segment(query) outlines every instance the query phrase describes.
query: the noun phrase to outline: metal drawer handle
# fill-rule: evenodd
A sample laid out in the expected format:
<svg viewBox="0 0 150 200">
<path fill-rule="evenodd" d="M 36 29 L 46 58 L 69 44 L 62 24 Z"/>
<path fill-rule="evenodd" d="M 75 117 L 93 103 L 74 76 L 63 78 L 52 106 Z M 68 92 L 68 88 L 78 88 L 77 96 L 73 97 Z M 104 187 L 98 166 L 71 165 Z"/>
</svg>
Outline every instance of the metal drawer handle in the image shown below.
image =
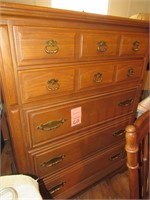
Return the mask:
<svg viewBox="0 0 150 200">
<path fill-rule="evenodd" d="M 94 76 L 93 80 L 95 83 L 99 83 L 102 82 L 103 76 L 102 78 L 102 74 L 98 72 L 99 73 L 94 74 Z"/>
<path fill-rule="evenodd" d="M 129 68 L 127 74 L 128 77 L 130 77 L 134 75 L 135 73 L 133 68 Z"/>
<path fill-rule="evenodd" d="M 131 104 L 133 101 L 133 99 L 128 99 L 130 100 L 127 100 L 119 102 L 119 104 L 118 105 L 122 107 L 125 107 L 131 105 Z"/>
<path fill-rule="evenodd" d="M 53 40 L 49 40 L 46 42 L 45 51 L 46 53 L 51 54 L 56 54 L 59 50 L 59 48 L 57 44 L 57 41 Z"/>
<path fill-rule="evenodd" d="M 55 186 L 48 190 L 50 193 L 51 194 L 52 194 L 58 191 L 63 187 L 65 187 L 63 186 L 67 183 L 65 182 L 63 182 Z"/>
<path fill-rule="evenodd" d="M 107 43 L 104 41 L 99 41 L 97 44 L 97 51 L 100 52 L 106 52 L 107 50 Z"/>
<path fill-rule="evenodd" d="M 113 161 L 119 159 L 121 156 L 122 152 L 120 152 L 110 157 L 109 160 Z"/>
<path fill-rule="evenodd" d="M 59 163 L 62 161 L 63 161 L 63 160 L 65 156 L 66 155 L 61 155 L 59 156 L 58 156 L 47 161 L 42 163 L 40 166 L 49 167 L 50 167 Z"/>
<path fill-rule="evenodd" d="M 49 91 L 55 91 L 59 89 L 60 87 L 59 80 L 55 79 L 50 79 L 52 80 L 48 80 L 47 83 L 47 87 Z"/>
<path fill-rule="evenodd" d="M 134 41 L 133 44 L 132 50 L 136 52 L 139 51 L 140 47 L 140 42 L 138 41 Z"/>
<path fill-rule="evenodd" d="M 52 130 L 60 127 L 66 120 L 67 119 L 61 119 L 54 121 L 50 121 L 44 124 L 42 124 L 38 126 L 37 125 L 37 129 L 43 130 L 46 131 Z"/>
<path fill-rule="evenodd" d="M 121 159 L 125 159 L 126 155 L 125 151 L 122 151 L 110 157 L 109 160 L 113 161 L 117 160 L 121 158 Z"/>
<path fill-rule="evenodd" d="M 125 129 L 122 129 L 112 134 L 114 137 L 118 137 L 124 135 L 125 133 Z"/>
</svg>

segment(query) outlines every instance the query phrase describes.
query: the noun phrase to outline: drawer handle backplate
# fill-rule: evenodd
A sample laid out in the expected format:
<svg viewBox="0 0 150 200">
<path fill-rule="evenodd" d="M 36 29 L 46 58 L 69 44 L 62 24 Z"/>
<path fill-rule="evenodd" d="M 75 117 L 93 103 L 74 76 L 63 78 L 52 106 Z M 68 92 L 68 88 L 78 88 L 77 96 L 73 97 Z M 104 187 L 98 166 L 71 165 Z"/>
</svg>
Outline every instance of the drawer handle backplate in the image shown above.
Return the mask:
<svg viewBox="0 0 150 200">
<path fill-rule="evenodd" d="M 97 44 L 97 51 L 100 52 L 106 52 L 107 50 L 107 43 L 104 41 L 99 41 Z"/>
<path fill-rule="evenodd" d="M 122 160 L 126 158 L 126 152 L 124 151 L 122 151 L 114 155 L 109 158 L 110 161 L 114 161 L 119 159 Z"/>
<path fill-rule="evenodd" d="M 45 131 L 49 131 L 60 127 L 66 120 L 67 119 L 61 119 L 54 121 L 50 121 L 44 124 L 42 124 L 38 126 L 37 125 L 37 129 L 44 130 Z"/>
<path fill-rule="evenodd" d="M 67 183 L 65 182 L 63 182 L 55 186 L 48 190 L 50 193 L 51 194 L 52 194 L 58 191 L 63 187 L 65 187 L 63 186 Z"/>
<path fill-rule="evenodd" d="M 65 156 L 66 155 L 62 155 L 58 156 L 47 161 L 42 163 L 40 166 L 41 166 L 44 167 L 42 166 L 46 167 L 50 167 L 59 163 L 62 161 L 63 161 L 63 160 Z"/>
<path fill-rule="evenodd" d="M 134 43 L 133 41 L 133 45 L 132 50 L 136 52 L 139 51 L 140 47 L 140 42 L 139 41 L 135 41 Z"/>
<path fill-rule="evenodd" d="M 125 133 L 125 129 L 122 129 L 114 133 L 113 134 L 114 137 L 118 137 L 124 135 Z"/>
<path fill-rule="evenodd" d="M 133 68 L 129 68 L 127 74 L 128 77 L 132 77 L 135 73 Z"/>
<path fill-rule="evenodd" d="M 58 46 L 57 41 L 53 40 L 49 40 L 46 42 L 45 51 L 46 53 L 51 54 L 55 54 L 59 51 L 59 47 Z"/>
<path fill-rule="evenodd" d="M 99 73 L 94 74 L 94 76 L 93 80 L 95 83 L 99 83 L 102 82 L 103 76 L 102 78 L 102 74 L 98 72 Z"/>
<path fill-rule="evenodd" d="M 60 87 L 59 80 L 55 79 L 51 79 L 47 81 L 47 89 L 50 91 L 55 91 L 59 89 Z"/>
<path fill-rule="evenodd" d="M 119 104 L 118 105 L 122 107 L 125 107 L 131 105 L 131 104 L 133 101 L 133 99 L 129 99 L 124 101 L 119 102 Z"/>
<path fill-rule="evenodd" d="M 111 156 L 109 160 L 113 161 L 119 159 L 121 157 L 122 153 L 123 152 L 120 152 L 116 154 L 112 156 Z"/>
</svg>

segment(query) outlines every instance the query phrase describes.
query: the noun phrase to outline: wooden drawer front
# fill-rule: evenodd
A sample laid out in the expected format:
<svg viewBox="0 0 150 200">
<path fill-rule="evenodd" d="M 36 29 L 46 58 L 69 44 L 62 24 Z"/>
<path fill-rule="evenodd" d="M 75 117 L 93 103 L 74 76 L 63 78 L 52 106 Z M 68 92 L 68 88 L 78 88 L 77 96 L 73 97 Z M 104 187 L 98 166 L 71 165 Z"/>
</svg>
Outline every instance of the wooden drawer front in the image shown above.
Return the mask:
<svg viewBox="0 0 150 200">
<path fill-rule="evenodd" d="M 84 59 L 100 59 L 104 56 L 115 56 L 117 55 L 117 51 L 119 43 L 119 35 L 115 33 L 110 32 L 106 32 L 98 31 L 100 32 L 91 31 L 87 31 L 82 33 L 82 37 L 81 44 L 82 48 L 80 57 Z"/>
<path fill-rule="evenodd" d="M 78 184 L 82 184 L 82 181 L 86 183 L 86 179 L 89 180 L 89 186 L 91 183 L 92 177 L 93 175 L 93 179 L 98 180 L 107 174 L 113 171 L 115 166 L 115 169 L 119 168 L 120 166 L 125 165 L 125 157 L 124 144 L 120 145 L 102 153 L 100 153 L 88 159 L 87 159 L 75 166 L 71 166 L 71 168 L 65 170 L 59 173 L 57 173 L 52 176 L 51 176 L 50 180 L 44 180 L 47 188 L 54 198 L 58 195 L 60 194 L 60 198 L 63 197 L 61 194 L 62 193 L 70 189 L 75 186 L 78 187 Z"/>
<path fill-rule="evenodd" d="M 144 34 L 126 34 L 122 35 L 121 41 L 120 54 L 122 56 L 130 55 L 132 56 L 141 55 L 145 55 L 147 50 L 148 50 L 148 35 L 143 33 Z"/>
<path fill-rule="evenodd" d="M 122 64 L 118 64 L 117 67 L 116 78 L 116 82 L 123 81 L 128 81 L 136 79 L 139 81 L 139 79 L 142 73 L 143 63 L 143 61 L 131 61 L 129 62 L 123 62 Z"/>
<path fill-rule="evenodd" d="M 74 69 L 65 69 L 59 70 L 49 69 L 46 69 L 42 70 L 31 70 L 19 71 L 18 73 L 20 85 L 21 98 L 23 103 L 28 102 L 35 100 L 39 100 L 45 98 L 51 98 L 55 96 L 67 94 L 73 92 L 75 88 L 74 87 L 75 73 Z"/>
<path fill-rule="evenodd" d="M 49 28 L 47 26 L 46 28 L 40 27 L 21 27 L 18 26 L 14 27 L 14 33 L 16 49 L 16 53 L 18 65 L 20 66 L 28 64 L 32 65 L 33 64 L 42 64 L 55 62 L 60 59 L 62 63 L 62 60 L 68 61 L 69 60 L 73 60 L 75 55 L 75 38 L 76 34 L 73 30 Z"/>
<path fill-rule="evenodd" d="M 109 84 L 113 82 L 114 70 L 115 65 L 114 64 L 110 64 L 102 63 L 104 64 L 99 64 L 95 65 L 94 63 L 94 68 L 92 64 L 87 67 L 79 69 L 79 89 L 81 89 L 93 87 L 99 87 L 104 85 L 105 84 Z"/>
<path fill-rule="evenodd" d="M 118 126 L 116 125 L 103 129 L 105 130 L 100 130 L 95 132 L 91 132 L 87 135 L 80 135 L 82 136 L 76 138 L 72 138 L 72 140 L 67 142 L 64 145 L 63 143 L 53 146 L 49 146 L 41 152 L 40 153 L 36 152 L 36 155 L 31 155 L 33 159 L 36 172 L 36 174 L 40 177 L 53 173 L 61 169 L 63 169 L 83 159 L 91 154 L 115 144 L 116 143 L 120 141 L 124 138 L 125 128 L 128 123 L 129 125 L 129 121 L 121 122 L 121 124 L 118 120 Z"/>
<path fill-rule="evenodd" d="M 58 137 L 63 137 L 73 132 L 80 131 L 83 129 L 100 124 L 107 120 L 114 119 L 114 117 L 118 117 L 133 111 L 134 99 L 136 95 L 136 90 L 130 91 L 125 93 L 121 93 L 112 95 L 108 95 L 102 98 L 99 97 L 94 99 L 89 100 L 74 104 L 66 104 L 65 106 L 53 107 L 50 108 L 48 107 L 35 110 L 27 111 L 28 129 L 29 127 L 30 137 L 31 137 L 29 141 L 33 146 L 45 141 L 46 142 L 49 140 L 54 140 Z"/>
</svg>

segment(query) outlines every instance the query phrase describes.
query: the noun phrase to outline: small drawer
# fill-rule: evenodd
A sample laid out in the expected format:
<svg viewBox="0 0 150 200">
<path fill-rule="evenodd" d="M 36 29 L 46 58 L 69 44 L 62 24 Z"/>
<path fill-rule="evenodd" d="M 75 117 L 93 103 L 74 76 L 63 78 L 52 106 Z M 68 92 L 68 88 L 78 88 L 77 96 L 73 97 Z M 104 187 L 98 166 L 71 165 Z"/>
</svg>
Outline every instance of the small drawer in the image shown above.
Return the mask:
<svg viewBox="0 0 150 200">
<path fill-rule="evenodd" d="M 45 27 L 32 27 L 18 26 L 14 26 L 13 28 L 14 32 L 14 36 L 16 49 L 17 62 L 19 66 L 40 64 L 44 64 L 56 62 L 61 61 L 61 62 L 70 60 L 74 60 L 75 56 L 75 44 L 76 32 L 72 30 L 66 29 L 53 28 Z"/>
<path fill-rule="evenodd" d="M 112 146 L 116 143 L 124 139 L 125 133 L 125 127 L 131 122 L 128 120 L 122 122 L 118 121 L 118 124 L 112 125 L 110 128 L 106 127 L 107 125 L 101 129 L 100 129 L 96 131 L 91 131 L 90 130 L 88 134 L 81 134 L 80 137 L 73 137 L 71 141 L 65 141 L 65 144 L 61 143 L 61 145 L 50 146 L 47 148 L 41 151 L 31 155 L 31 159 L 33 160 L 33 165 L 35 169 L 37 175 L 40 177 L 46 176 L 60 170 L 60 169 L 64 169 L 69 166 L 84 159 L 86 157 L 110 146 Z M 81 154 L 81 150 L 82 148 L 82 152 Z"/>
<path fill-rule="evenodd" d="M 79 89 L 85 89 L 93 87 L 100 87 L 105 85 L 106 84 L 111 84 L 113 82 L 114 74 L 114 69 L 115 65 L 114 64 L 104 63 L 102 64 L 92 64 L 87 67 L 79 69 Z"/>
<path fill-rule="evenodd" d="M 73 104 L 66 103 L 65 105 L 59 105 L 57 108 L 57 105 L 50 107 L 43 107 L 31 110 L 24 111 L 27 121 L 27 127 L 26 133 L 28 133 L 30 138 L 29 141 L 30 147 L 35 146 L 49 141 L 53 141 L 59 138 L 62 138 L 68 135 L 78 133 L 85 129 L 85 128 L 89 130 L 90 127 L 97 126 L 103 123 L 107 120 L 111 120 L 115 118 L 120 116 L 125 115 L 133 111 L 136 94 L 136 90 L 129 90 L 131 91 L 119 93 L 111 95 L 107 95 L 102 97 L 98 97 L 90 100 L 80 101 L 79 103 Z"/>
<path fill-rule="evenodd" d="M 137 79 L 137 81 L 139 81 L 142 74 L 143 65 L 143 61 L 131 61 L 127 62 L 124 62 L 120 64 L 117 65 L 116 78 L 116 82 L 123 81 L 128 81 Z"/>
<path fill-rule="evenodd" d="M 53 197 L 57 199 L 62 199 L 70 197 L 69 195 L 73 195 L 75 193 L 80 191 L 81 190 L 81 186 L 85 188 L 86 185 L 86 187 L 99 180 L 110 173 L 116 170 L 125 165 L 126 157 L 124 148 L 124 144 L 120 144 L 122 145 L 115 146 L 107 151 L 103 152 L 100 153 L 93 156 L 88 159 L 84 160 L 80 163 L 77 165 L 72 166 L 68 169 L 59 172 L 55 174 L 49 178 L 44 179 L 45 184 L 48 190 Z M 73 190 L 76 188 L 76 191 Z"/>
<path fill-rule="evenodd" d="M 45 68 L 47 69 L 37 70 L 28 70 L 20 71 L 18 72 L 19 82 L 21 97 L 22 102 L 25 103 L 33 101 L 37 101 L 43 99 L 51 98 L 53 97 L 71 93 L 73 93 L 75 89 L 75 82 L 74 84 L 75 78 L 75 70 L 73 69 L 62 69 L 56 70 L 52 68 L 51 69 Z"/>
<path fill-rule="evenodd" d="M 138 34 L 134 33 L 136 34 L 123 34 L 121 38 L 121 40 L 120 53 L 119 51 L 120 56 L 136 56 L 138 55 L 145 56 L 146 53 L 148 49 L 148 43 L 149 43 L 148 39 L 148 35 L 144 33 L 142 34 Z"/>
<path fill-rule="evenodd" d="M 100 59 L 107 56 L 107 58 L 109 58 L 108 56 L 115 56 L 117 55 L 117 51 L 119 44 L 119 36 L 117 33 L 100 31 L 85 31 L 87 32 L 82 32 L 81 47 L 81 53 L 80 58 L 83 59 L 89 59 L 87 60 L 96 59 Z"/>
</svg>

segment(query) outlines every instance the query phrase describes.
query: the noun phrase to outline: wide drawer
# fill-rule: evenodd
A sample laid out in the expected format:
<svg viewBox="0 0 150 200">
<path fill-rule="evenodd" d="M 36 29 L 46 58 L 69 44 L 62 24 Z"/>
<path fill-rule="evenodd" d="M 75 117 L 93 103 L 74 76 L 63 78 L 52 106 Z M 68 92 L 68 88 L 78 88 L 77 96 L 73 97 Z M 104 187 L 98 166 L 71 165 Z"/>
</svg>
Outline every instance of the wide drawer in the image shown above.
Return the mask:
<svg viewBox="0 0 150 200">
<path fill-rule="evenodd" d="M 50 98 L 55 97 L 61 95 L 65 95 L 71 93 L 73 93 L 75 89 L 75 70 L 73 69 L 53 69 L 45 68 L 47 69 L 32 70 L 28 70 L 20 71 L 18 72 L 20 92 L 21 94 L 21 98 L 23 103 L 29 102 L 35 100 L 40 100 L 44 98 Z"/>
<path fill-rule="evenodd" d="M 143 65 L 143 61 L 124 61 L 123 63 L 119 64 L 117 64 L 116 77 L 116 82 L 125 81 L 131 81 L 137 79 L 137 81 L 139 81 L 142 73 Z"/>
<path fill-rule="evenodd" d="M 48 28 L 50 27 L 31 27 L 19 26 L 15 26 L 13 27 L 14 33 L 14 37 L 15 41 L 16 51 L 17 62 L 19 66 L 28 65 L 52 63 L 60 60 L 62 63 L 63 59 L 64 61 L 73 60 L 75 57 L 75 43 L 76 33 L 74 30 L 70 29 Z"/>
<path fill-rule="evenodd" d="M 63 142 L 65 141 L 59 143 L 52 146 L 49 146 L 43 150 L 37 151 L 34 155 L 34 153 L 31 154 L 31 158 L 37 175 L 41 177 L 53 173 L 69 166 L 77 162 L 94 153 L 110 146 L 112 146 L 116 143 L 124 139 L 125 133 L 125 127 L 131 122 L 131 118 L 129 121 L 129 119 L 123 122 L 119 120 L 118 119 L 118 123 L 112 125 L 108 124 L 104 127 L 98 130 L 93 131 L 89 131 L 89 133 L 87 134 L 80 134 L 80 137 L 72 137 L 72 139 L 68 141 Z"/>
<path fill-rule="evenodd" d="M 101 59 L 102 57 L 115 56 L 117 55 L 117 51 L 119 46 L 119 34 L 114 32 L 104 31 L 82 31 L 81 35 L 82 35 L 81 43 L 81 47 L 80 58 L 83 59 Z"/>
<path fill-rule="evenodd" d="M 51 194 L 54 198 L 59 196 L 59 198 L 61 198 L 66 197 L 62 195 L 68 195 L 70 192 L 67 193 L 71 188 L 71 195 L 78 191 L 76 190 L 80 191 L 83 185 L 81 184 L 84 184 L 84 189 L 86 185 L 87 186 L 88 186 L 95 182 L 99 180 L 103 177 L 107 175 L 117 169 L 123 165 L 125 165 L 126 156 L 125 155 L 124 144 L 120 145 L 106 151 L 95 155 L 85 160 L 77 165 L 75 165 L 63 171 L 59 172 L 48 178 L 44 179 L 45 184 L 47 188 Z"/>
<path fill-rule="evenodd" d="M 103 96 L 103 97 L 92 98 L 87 100 L 81 101 L 79 103 L 71 104 L 67 103 L 64 105 L 54 106 L 50 107 L 46 107 L 30 110 L 25 111 L 27 122 L 27 129 L 29 129 L 25 131 L 29 134 L 29 143 L 31 147 L 41 143 L 50 140 L 52 141 L 58 138 L 64 137 L 73 133 L 79 133 L 82 129 L 86 129 L 95 126 L 97 126 L 107 121 L 123 115 L 126 115 L 134 110 L 134 103 L 136 95 L 136 90 L 131 90 L 127 92 L 121 92 L 116 94 Z"/>
<path fill-rule="evenodd" d="M 83 89 L 94 88 L 104 86 L 107 84 L 111 84 L 113 82 L 114 76 L 114 72 L 115 64 L 113 63 L 100 63 L 98 64 L 94 64 L 94 66 L 93 68 L 93 64 L 91 64 L 86 67 L 79 68 L 79 89 Z"/>
<path fill-rule="evenodd" d="M 119 52 L 120 56 L 128 56 L 128 55 L 133 56 L 142 55 L 140 56 L 145 56 L 148 49 L 148 42 L 149 44 L 148 38 L 148 34 L 142 33 L 144 34 L 138 34 L 134 33 L 136 34 L 123 34 L 121 38 L 121 43 L 120 50 Z"/>
</svg>

